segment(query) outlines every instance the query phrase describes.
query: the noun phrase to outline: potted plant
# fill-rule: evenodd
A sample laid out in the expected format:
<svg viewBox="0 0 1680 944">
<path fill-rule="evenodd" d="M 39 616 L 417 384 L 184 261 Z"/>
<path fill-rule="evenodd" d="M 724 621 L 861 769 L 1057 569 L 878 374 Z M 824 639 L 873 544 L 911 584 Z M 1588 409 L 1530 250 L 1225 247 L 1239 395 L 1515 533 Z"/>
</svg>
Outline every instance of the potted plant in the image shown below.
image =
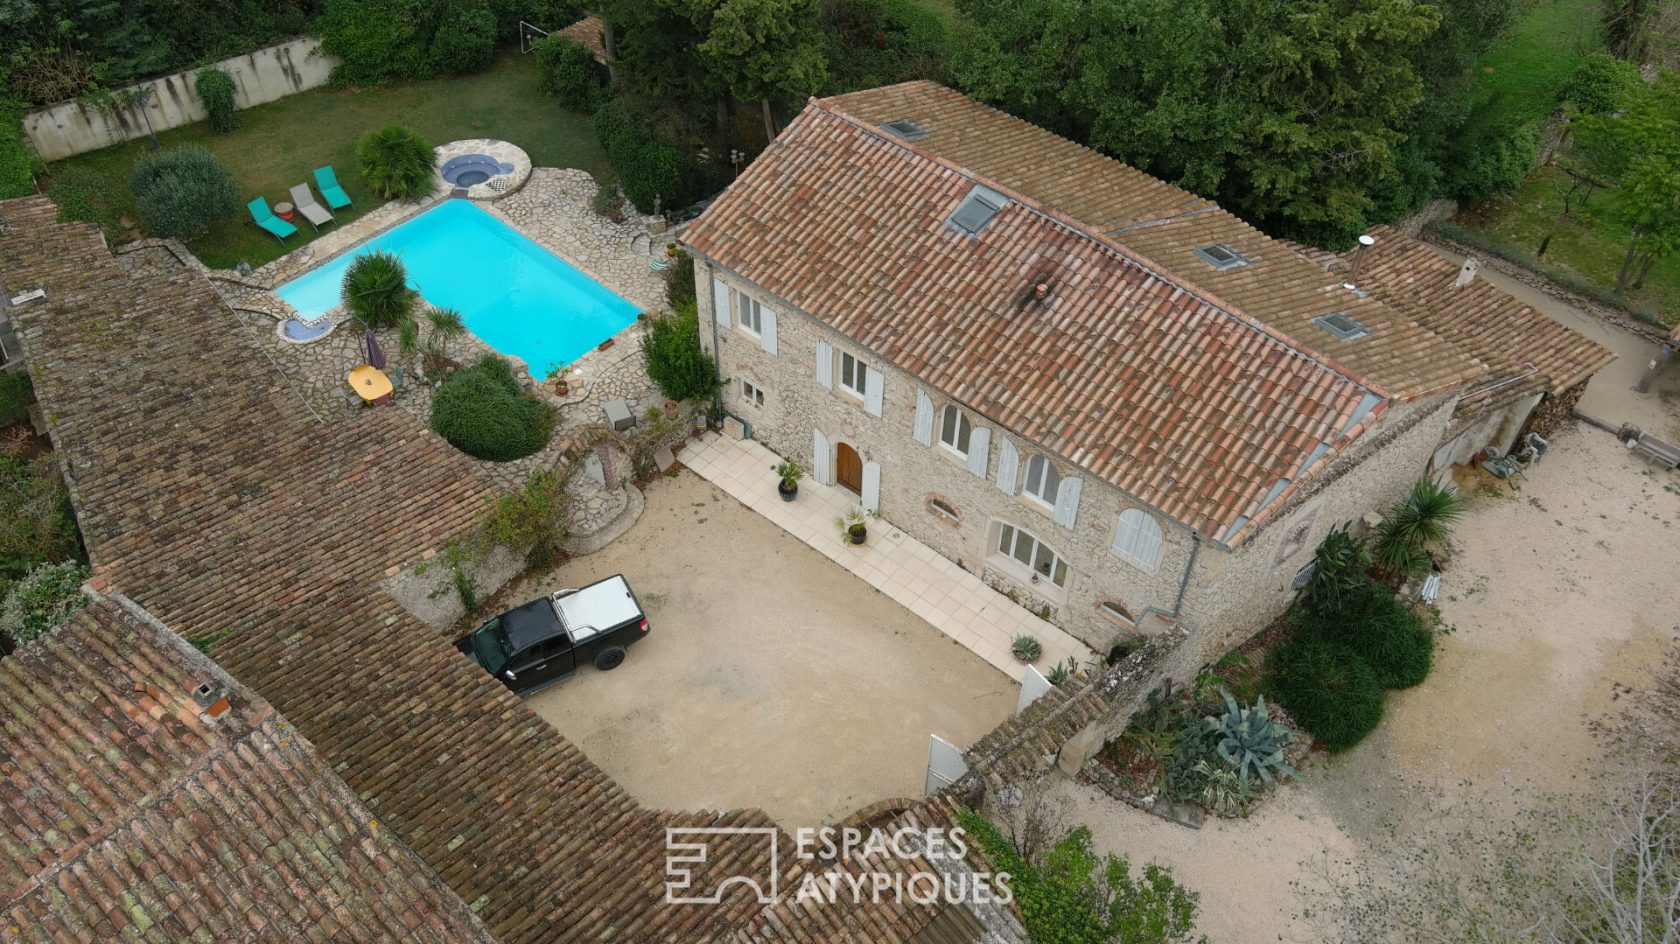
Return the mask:
<svg viewBox="0 0 1680 944">
<path fill-rule="evenodd" d="M 1035 638 L 1029 635 L 1022 635 L 1015 638 L 1011 648 L 1012 654 L 1020 661 L 1024 663 L 1031 663 L 1040 658 L 1043 652 L 1042 644 Z"/>
<path fill-rule="evenodd" d="M 794 460 L 784 460 L 772 468 L 779 477 L 778 492 L 782 500 L 790 502 L 794 500 L 798 492 L 798 483 L 804 474 L 803 470 Z"/>
<path fill-rule="evenodd" d="M 842 542 L 860 546 L 866 542 L 867 532 L 864 515 L 861 509 L 856 508 L 834 520 L 839 531 Z"/>
</svg>

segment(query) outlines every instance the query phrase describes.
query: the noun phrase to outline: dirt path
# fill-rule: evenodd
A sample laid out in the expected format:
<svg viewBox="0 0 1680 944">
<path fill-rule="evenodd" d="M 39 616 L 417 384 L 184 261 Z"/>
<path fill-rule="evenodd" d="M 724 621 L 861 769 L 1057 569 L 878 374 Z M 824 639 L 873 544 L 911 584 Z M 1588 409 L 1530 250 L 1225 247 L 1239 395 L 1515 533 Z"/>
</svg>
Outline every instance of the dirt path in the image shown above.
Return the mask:
<svg viewBox="0 0 1680 944">
<path fill-rule="evenodd" d="M 1680 474 L 1645 466 L 1599 431 L 1577 427 L 1558 436 L 1553 449 L 1513 498 L 1473 498 L 1439 604 L 1451 632 L 1442 638 L 1435 670 L 1423 686 L 1391 696 L 1383 725 L 1369 740 L 1340 758 L 1312 765 L 1305 778 L 1265 804 L 1247 821 L 1213 822 L 1197 832 L 1170 824 L 1067 782 L 1056 788 L 1095 833 L 1100 848 L 1168 865 L 1204 897 L 1200 928 L 1217 942 L 1312 941 L 1316 935 L 1291 917 L 1299 903 L 1292 882 L 1314 882 L 1306 860 L 1381 854 L 1390 822 L 1403 830 L 1427 823 L 1440 804 L 1467 791 L 1500 807 L 1529 791 L 1568 791 L 1584 783 L 1599 752 L 1587 724 L 1614 710 L 1617 685 L 1640 685 L 1680 634 L 1680 551 Z"/>
</svg>

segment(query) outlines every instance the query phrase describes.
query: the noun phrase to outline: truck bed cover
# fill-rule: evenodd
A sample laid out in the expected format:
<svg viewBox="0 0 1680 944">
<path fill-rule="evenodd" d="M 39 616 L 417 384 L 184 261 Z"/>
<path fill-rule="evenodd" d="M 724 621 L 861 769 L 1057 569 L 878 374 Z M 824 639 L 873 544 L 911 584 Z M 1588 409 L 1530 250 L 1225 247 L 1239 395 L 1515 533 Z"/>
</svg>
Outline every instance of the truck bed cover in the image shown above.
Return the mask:
<svg viewBox="0 0 1680 944">
<path fill-rule="evenodd" d="M 572 633 L 574 642 L 579 642 L 599 632 L 642 617 L 641 610 L 622 575 L 616 575 L 554 600 L 567 629 Z"/>
</svg>

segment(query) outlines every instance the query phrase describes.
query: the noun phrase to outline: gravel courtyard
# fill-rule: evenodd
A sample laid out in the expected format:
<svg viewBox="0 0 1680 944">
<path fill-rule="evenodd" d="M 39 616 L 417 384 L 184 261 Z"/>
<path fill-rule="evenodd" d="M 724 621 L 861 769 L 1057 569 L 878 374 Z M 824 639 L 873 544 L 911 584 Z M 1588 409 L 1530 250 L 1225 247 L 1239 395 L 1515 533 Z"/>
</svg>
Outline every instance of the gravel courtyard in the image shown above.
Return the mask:
<svg viewBox="0 0 1680 944">
<path fill-rule="evenodd" d="M 1300 780 L 1262 804 L 1249 820 L 1211 821 L 1199 831 L 1173 825 L 1069 781 L 1056 784 L 1054 794 L 1068 803 L 1073 820 L 1092 826 L 1098 848 L 1170 866 L 1190 888 L 1203 893 L 1199 929 L 1217 942 L 1313 942 L 1322 938 L 1293 916 L 1301 904 L 1293 883 L 1317 884 L 1309 862 L 1379 855 L 1390 846 L 1387 829 L 1427 828 L 1442 808 L 1463 795 L 1504 810 L 1530 797 L 1583 789 L 1600 752 L 1588 724 L 1615 712 L 1618 686 L 1640 686 L 1679 634 L 1680 586 L 1673 578 L 1680 527 L 1680 474 L 1647 466 L 1602 432 L 1578 426 L 1557 436 L 1552 451 L 1512 497 L 1476 497 L 1456 531 L 1458 548 L 1439 603 L 1450 633 L 1441 637 L 1433 674 L 1418 688 L 1392 694 L 1378 732 L 1343 756 L 1310 764 Z"/>
<path fill-rule="evenodd" d="M 642 802 L 667 809 L 761 808 L 786 827 L 825 825 L 881 799 L 920 796 L 930 732 L 964 747 L 1006 718 L 1014 708 L 1018 686 L 994 668 L 862 581 L 695 475 L 685 472 L 647 487 L 645 513 L 630 532 L 597 554 L 571 561 L 543 579 L 527 579 L 500 597 L 511 602 L 623 572 L 647 608 L 653 629 L 619 669 L 605 673 L 589 669 L 527 702 Z"/>
</svg>

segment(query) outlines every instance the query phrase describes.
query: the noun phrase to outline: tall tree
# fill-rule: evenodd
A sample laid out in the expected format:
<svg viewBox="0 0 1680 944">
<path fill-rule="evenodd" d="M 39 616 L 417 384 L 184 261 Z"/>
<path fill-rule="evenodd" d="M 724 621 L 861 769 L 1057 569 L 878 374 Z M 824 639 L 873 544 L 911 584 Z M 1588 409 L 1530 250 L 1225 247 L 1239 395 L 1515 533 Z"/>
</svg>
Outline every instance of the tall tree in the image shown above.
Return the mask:
<svg viewBox="0 0 1680 944">
<path fill-rule="evenodd" d="M 1639 285 L 1654 262 L 1680 248 L 1680 72 L 1663 72 L 1652 85 L 1636 89 L 1626 107 L 1618 113 L 1583 116 L 1579 134 L 1581 145 L 1598 156 L 1598 168 L 1619 183 L 1615 213 L 1631 232 L 1617 283 L 1618 292 Z"/>
<path fill-rule="evenodd" d="M 701 63 L 736 95 L 760 100 L 767 140 L 775 136 L 770 99 L 783 97 L 802 98 L 815 94 L 822 86 L 827 72 L 822 40 L 817 29 L 818 15 L 816 0 L 688 0 L 691 15 L 706 37 L 695 49 Z"/>
<path fill-rule="evenodd" d="M 1331 244 L 1352 240 L 1372 203 L 1368 190 L 1395 171 L 1397 147 L 1405 140 L 1398 127 L 1422 97 L 1422 86 L 1408 56 L 1440 22 L 1437 9 L 1408 0 L 1312 0 L 1287 4 L 1257 0 L 957 0 L 972 22 L 954 57 L 953 72 L 970 93 L 1206 196 L 1280 233 Z"/>
</svg>

